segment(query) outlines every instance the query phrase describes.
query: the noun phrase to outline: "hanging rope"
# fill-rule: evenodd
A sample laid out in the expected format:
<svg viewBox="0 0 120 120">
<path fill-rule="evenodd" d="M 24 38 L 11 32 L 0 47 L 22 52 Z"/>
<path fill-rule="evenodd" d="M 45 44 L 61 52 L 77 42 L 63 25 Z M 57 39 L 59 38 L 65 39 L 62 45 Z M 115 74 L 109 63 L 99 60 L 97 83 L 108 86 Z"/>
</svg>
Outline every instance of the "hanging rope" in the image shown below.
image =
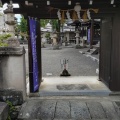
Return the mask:
<svg viewBox="0 0 120 120">
<path fill-rule="evenodd" d="M 79 19 L 78 18 L 77 14 L 74 10 L 73 12 L 72 19 L 75 20 Z"/>
<path fill-rule="evenodd" d="M 66 11 L 62 11 L 62 15 L 61 22 L 63 24 L 65 20 L 65 19 L 64 16 L 65 18 L 64 12 Z"/>
<path fill-rule="evenodd" d="M 66 9 L 60 10 L 59 8 L 49 7 L 48 8 L 48 12 L 50 12 L 54 10 L 55 10 L 59 11 L 57 13 L 59 20 L 61 20 L 61 23 L 64 23 L 65 19 L 65 11 L 68 19 L 69 21 L 70 15 L 69 17 L 70 13 L 67 12 L 69 11 L 70 12 L 71 10 L 72 14 L 72 18 L 73 20 L 77 20 L 82 19 L 80 18 L 80 14 L 78 15 L 75 10 L 74 12 L 74 9 L 64 10 Z M 87 9 L 81 9 L 80 11 L 84 12 L 82 18 L 83 20 L 91 19 L 90 12 L 91 11 L 96 12 L 94 13 L 98 13 L 99 9 L 96 9 L 91 8 Z M 61 16 L 61 14 L 62 14 L 62 15 Z"/>
</svg>

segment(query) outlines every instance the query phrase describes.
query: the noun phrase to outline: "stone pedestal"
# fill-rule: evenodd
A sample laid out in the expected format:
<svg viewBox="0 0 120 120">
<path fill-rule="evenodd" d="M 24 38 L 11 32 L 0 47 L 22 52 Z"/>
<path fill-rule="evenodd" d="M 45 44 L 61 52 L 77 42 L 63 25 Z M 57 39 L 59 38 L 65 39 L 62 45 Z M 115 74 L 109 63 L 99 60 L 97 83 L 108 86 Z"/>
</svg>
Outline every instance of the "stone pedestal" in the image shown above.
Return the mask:
<svg viewBox="0 0 120 120">
<path fill-rule="evenodd" d="M 75 35 L 76 39 L 76 45 L 79 45 L 79 39 L 80 37 L 78 32 L 76 32 L 76 37 Z"/>
<path fill-rule="evenodd" d="M 53 45 L 57 45 L 57 37 L 53 37 Z"/>
<path fill-rule="evenodd" d="M 80 39 L 80 46 L 84 48 L 85 46 L 85 41 L 82 37 L 82 39 Z"/>
<path fill-rule="evenodd" d="M 24 48 L 20 47 L 0 47 L 0 89 L 10 89 L 18 91 L 21 91 L 23 95 L 24 100 L 26 96 L 26 77 L 25 60 L 25 52 Z"/>
</svg>

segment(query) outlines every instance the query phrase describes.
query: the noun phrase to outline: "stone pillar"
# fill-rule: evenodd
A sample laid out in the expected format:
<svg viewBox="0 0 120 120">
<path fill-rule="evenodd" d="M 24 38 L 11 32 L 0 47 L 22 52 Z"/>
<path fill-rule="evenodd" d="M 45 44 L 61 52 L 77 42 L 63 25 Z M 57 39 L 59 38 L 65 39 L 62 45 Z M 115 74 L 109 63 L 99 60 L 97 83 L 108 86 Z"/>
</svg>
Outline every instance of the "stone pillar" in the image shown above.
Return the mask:
<svg viewBox="0 0 120 120">
<path fill-rule="evenodd" d="M 0 89 L 11 89 L 17 91 L 21 91 L 24 99 L 25 99 L 26 95 L 26 77 L 25 60 L 25 52 L 24 48 L 20 47 L 0 47 Z"/>
<path fill-rule="evenodd" d="M 79 35 L 79 31 L 76 31 L 76 37 L 75 35 L 76 39 L 76 45 L 79 45 L 79 40 L 80 36 Z"/>
</svg>

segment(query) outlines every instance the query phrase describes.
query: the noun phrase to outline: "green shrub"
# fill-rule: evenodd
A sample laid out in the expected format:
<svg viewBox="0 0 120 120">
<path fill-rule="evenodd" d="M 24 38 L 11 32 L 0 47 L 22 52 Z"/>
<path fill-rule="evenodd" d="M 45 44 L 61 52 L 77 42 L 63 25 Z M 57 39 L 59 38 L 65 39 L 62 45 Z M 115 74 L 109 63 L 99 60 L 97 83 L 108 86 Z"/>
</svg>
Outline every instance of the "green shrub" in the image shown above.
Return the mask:
<svg viewBox="0 0 120 120">
<path fill-rule="evenodd" d="M 9 34 L 2 34 L 4 35 L 0 35 L 0 47 L 5 47 L 9 45 L 3 41 L 7 40 L 10 36 L 11 38 L 11 35 Z"/>
</svg>

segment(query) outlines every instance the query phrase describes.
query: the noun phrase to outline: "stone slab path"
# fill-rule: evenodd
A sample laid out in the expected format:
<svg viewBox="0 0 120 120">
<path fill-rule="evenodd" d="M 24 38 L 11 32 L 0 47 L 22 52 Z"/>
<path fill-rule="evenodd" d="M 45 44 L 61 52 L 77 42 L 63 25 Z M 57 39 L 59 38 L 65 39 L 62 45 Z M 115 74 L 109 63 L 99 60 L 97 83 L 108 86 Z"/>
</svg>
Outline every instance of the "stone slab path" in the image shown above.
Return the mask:
<svg viewBox="0 0 120 120">
<path fill-rule="evenodd" d="M 18 117 L 21 120 L 27 120 L 25 119 L 32 120 L 120 120 L 120 101 L 112 101 L 109 99 L 31 99 L 24 103 Z"/>
</svg>

